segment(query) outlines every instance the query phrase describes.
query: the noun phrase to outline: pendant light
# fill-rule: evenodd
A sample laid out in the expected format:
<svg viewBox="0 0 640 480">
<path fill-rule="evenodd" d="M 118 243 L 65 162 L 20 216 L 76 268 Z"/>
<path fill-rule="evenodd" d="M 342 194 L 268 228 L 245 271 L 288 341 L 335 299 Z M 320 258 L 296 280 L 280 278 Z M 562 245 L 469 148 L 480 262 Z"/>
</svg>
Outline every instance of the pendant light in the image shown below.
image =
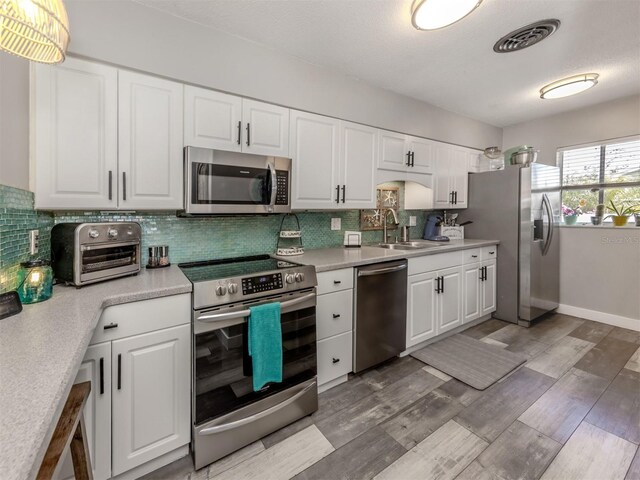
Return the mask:
<svg viewBox="0 0 640 480">
<path fill-rule="evenodd" d="M 586 90 L 594 86 L 598 83 L 598 79 L 599 75 L 595 73 L 589 73 L 587 74 L 582 74 L 569 77 L 553 82 L 543 87 L 540 91 L 540 98 L 545 99 L 551 99 L 560 98 L 576 94 Z"/>
<path fill-rule="evenodd" d="M 61 0 L 0 0 L 0 49 L 33 61 L 50 64 L 64 62 L 66 50 L 69 42 L 69 28 L 66 10 Z"/>
<path fill-rule="evenodd" d="M 482 0 L 415 0 L 412 7 L 412 23 L 415 28 L 419 30 L 433 30 L 442 28 L 450 25 L 460 20 L 469 14 L 481 4 Z"/>
</svg>

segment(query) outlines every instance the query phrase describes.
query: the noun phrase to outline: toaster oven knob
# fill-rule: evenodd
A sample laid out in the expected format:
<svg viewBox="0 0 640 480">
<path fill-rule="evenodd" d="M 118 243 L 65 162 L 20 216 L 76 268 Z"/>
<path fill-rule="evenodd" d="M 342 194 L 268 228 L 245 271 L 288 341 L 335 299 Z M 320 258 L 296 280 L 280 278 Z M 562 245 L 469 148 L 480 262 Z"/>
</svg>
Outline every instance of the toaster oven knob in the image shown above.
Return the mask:
<svg viewBox="0 0 640 480">
<path fill-rule="evenodd" d="M 89 237 L 94 239 L 99 237 L 99 231 L 96 229 L 90 229 L 88 233 Z"/>
<path fill-rule="evenodd" d="M 287 284 L 291 284 L 294 283 L 295 279 L 294 275 L 292 274 L 288 274 L 285 276 L 285 280 Z"/>
<path fill-rule="evenodd" d="M 215 291 L 217 296 L 222 296 L 226 295 L 227 291 L 227 288 L 224 286 L 218 286 Z"/>
<path fill-rule="evenodd" d="M 305 278 L 304 274 L 302 273 L 297 273 L 296 272 L 295 277 L 296 282 L 303 282 Z"/>
<path fill-rule="evenodd" d="M 110 238 L 117 238 L 118 236 L 118 230 L 114 228 L 112 228 L 107 231 L 109 239 Z"/>
</svg>

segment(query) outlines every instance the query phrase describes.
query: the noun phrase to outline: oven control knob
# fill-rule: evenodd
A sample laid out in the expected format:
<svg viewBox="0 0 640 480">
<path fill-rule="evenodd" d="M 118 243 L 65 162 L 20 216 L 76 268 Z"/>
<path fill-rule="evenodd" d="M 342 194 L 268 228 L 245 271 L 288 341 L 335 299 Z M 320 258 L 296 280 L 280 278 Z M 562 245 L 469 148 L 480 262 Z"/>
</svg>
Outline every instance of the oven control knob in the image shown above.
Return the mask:
<svg viewBox="0 0 640 480">
<path fill-rule="evenodd" d="M 94 239 L 99 237 L 99 231 L 96 229 L 90 229 L 88 233 L 89 237 Z"/>
<path fill-rule="evenodd" d="M 294 275 L 292 274 L 288 274 L 285 276 L 285 280 L 287 284 L 291 284 L 294 283 L 295 279 Z"/>
<path fill-rule="evenodd" d="M 302 273 L 297 273 L 296 272 L 295 277 L 296 282 L 303 282 L 305 278 L 304 274 Z"/>
<path fill-rule="evenodd" d="M 109 238 L 117 238 L 118 236 L 118 230 L 114 228 L 110 228 L 107 233 Z"/>
<path fill-rule="evenodd" d="M 224 286 L 218 286 L 215 291 L 217 296 L 222 296 L 226 295 L 227 291 L 227 288 Z"/>
<path fill-rule="evenodd" d="M 235 283 L 229 283 L 227 287 L 228 291 L 231 294 L 233 294 L 237 293 L 238 289 L 238 285 Z"/>
</svg>

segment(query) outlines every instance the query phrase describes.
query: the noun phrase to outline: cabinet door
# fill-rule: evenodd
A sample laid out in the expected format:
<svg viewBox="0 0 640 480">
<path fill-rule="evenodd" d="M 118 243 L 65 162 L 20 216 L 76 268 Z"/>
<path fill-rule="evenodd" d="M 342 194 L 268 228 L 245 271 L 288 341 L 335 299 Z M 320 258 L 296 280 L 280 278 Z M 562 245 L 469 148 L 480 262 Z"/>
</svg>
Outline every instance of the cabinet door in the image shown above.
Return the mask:
<svg viewBox="0 0 640 480">
<path fill-rule="evenodd" d="M 317 326 L 317 339 L 321 340 L 332 336 L 351 331 L 353 327 L 352 315 L 353 307 L 353 290 L 349 289 L 333 293 L 322 295 L 318 295 L 316 316 Z"/>
<path fill-rule="evenodd" d="M 409 137 L 410 142 L 409 149 L 412 153 L 412 165 L 409 170 L 414 173 L 418 173 L 429 174 L 433 173 L 434 147 L 434 142 L 417 137 Z"/>
<path fill-rule="evenodd" d="M 379 153 L 378 168 L 386 170 L 391 170 L 395 171 L 406 172 L 408 168 L 408 153 L 409 151 L 406 139 L 406 135 L 388 131 L 379 130 Z"/>
<path fill-rule="evenodd" d="M 121 70 L 119 74 L 118 130 L 119 134 L 119 209 L 179 209 L 183 207 L 183 88 L 181 84 L 149 76 Z"/>
<path fill-rule="evenodd" d="M 335 209 L 340 207 L 336 200 L 339 200 L 339 133 L 339 121 L 328 117 L 296 111 L 291 111 L 291 147 L 293 184 L 292 189 L 292 209 Z"/>
<path fill-rule="evenodd" d="M 463 286 L 464 316 L 463 323 L 467 323 L 480 317 L 481 299 L 482 291 L 480 277 L 480 263 L 472 263 L 474 264 L 464 265 L 463 270 Z"/>
<path fill-rule="evenodd" d="M 442 291 L 439 295 L 438 328 L 438 335 L 459 326 L 463 324 L 462 317 L 462 267 L 456 267 L 445 270 L 438 271 L 439 276 L 442 277 Z"/>
<path fill-rule="evenodd" d="M 360 209 L 375 208 L 376 203 L 375 170 L 377 163 L 377 129 L 358 124 L 346 122 L 340 122 L 340 165 L 341 178 L 339 183 L 344 190 L 341 194 L 341 205 L 346 208 Z"/>
<path fill-rule="evenodd" d="M 421 274 L 408 276 L 407 315 L 407 337 L 406 346 L 410 347 L 437 335 L 437 325 L 436 321 L 437 305 L 436 282 L 437 272 L 430 272 Z"/>
<path fill-rule="evenodd" d="M 36 64 L 32 67 L 32 102 L 35 176 L 35 207 L 39 209 L 115 209 L 117 205 L 117 120 L 118 70 L 111 67 L 68 57 L 63 65 L 55 66 Z"/>
<path fill-rule="evenodd" d="M 252 100 L 242 99 L 242 117 L 244 124 L 242 151 L 256 154 L 285 157 L 289 157 L 289 130 L 290 110 L 286 108 Z"/>
<path fill-rule="evenodd" d="M 352 371 L 352 351 L 353 347 L 352 332 L 350 331 L 345 333 L 321 340 L 317 341 L 317 361 L 318 385 L 322 385 L 328 382 L 347 374 Z"/>
<path fill-rule="evenodd" d="M 77 374 L 74 384 L 91 381 L 91 390 L 83 412 L 86 431 L 86 435 L 91 461 L 94 480 L 105 480 L 111 477 L 111 342 L 89 346 Z M 73 479 L 74 477 L 71 455 L 68 448 L 56 479 Z"/>
<path fill-rule="evenodd" d="M 459 148 L 454 148 L 452 152 L 450 179 L 451 190 L 455 192 L 454 199 L 454 204 L 449 208 L 467 208 L 468 174 L 469 169 L 468 160 L 468 153 L 467 149 Z"/>
<path fill-rule="evenodd" d="M 488 261 L 483 263 L 486 273 L 486 280 L 482 282 L 482 316 L 494 312 L 496 309 L 496 260 L 492 261 Z"/>
<path fill-rule="evenodd" d="M 189 443 L 190 439 L 190 324 L 112 341 L 113 390 L 112 429 L 112 467 L 114 476 Z"/>
<path fill-rule="evenodd" d="M 434 151 L 434 177 L 433 181 L 434 191 L 434 208 L 451 208 L 452 193 L 453 189 L 451 186 L 450 175 L 452 157 L 452 147 L 444 144 L 436 144 Z"/>
<path fill-rule="evenodd" d="M 192 146 L 230 151 L 241 151 L 242 129 L 241 119 L 242 111 L 242 98 L 210 90 L 186 85 L 184 89 L 184 146 Z"/>
</svg>

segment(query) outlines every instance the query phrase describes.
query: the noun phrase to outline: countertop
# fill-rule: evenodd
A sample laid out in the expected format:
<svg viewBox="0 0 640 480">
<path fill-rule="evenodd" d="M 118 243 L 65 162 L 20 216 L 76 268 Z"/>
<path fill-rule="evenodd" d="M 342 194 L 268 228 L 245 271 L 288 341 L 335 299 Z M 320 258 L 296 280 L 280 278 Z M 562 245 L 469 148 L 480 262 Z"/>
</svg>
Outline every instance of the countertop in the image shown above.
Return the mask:
<svg viewBox="0 0 640 480">
<path fill-rule="evenodd" d="M 21 314 L 0 320 L 0 476 L 3 480 L 35 478 L 49 441 L 103 309 L 113 305 L 190 292 L 193 286 L 176 265 L 168 268 L 148 271 L 143 268 L 139 275 L 86 286 L 79 289 L 61 285 L 55 286 L 52 298 L 42 303 L 24 306 Z"/>
<path fill-rule="evenodd" d="M 352 267 L 396 259 L 417 257 L 499 244 L 499 240 L 488 240 L 467 239 L 463 240 L 455 240 L 425 249 L 407 250 L 394 250 L 373 246 L 363 246 L 359 248 L 344 248 L 344 247 L 309 250 L 305 253 L 297 256 L 277 257 L 277 258 L 305 265 L 314 265 L 317 272 L 329 271 L 344 268 Z"/>
</svg>

